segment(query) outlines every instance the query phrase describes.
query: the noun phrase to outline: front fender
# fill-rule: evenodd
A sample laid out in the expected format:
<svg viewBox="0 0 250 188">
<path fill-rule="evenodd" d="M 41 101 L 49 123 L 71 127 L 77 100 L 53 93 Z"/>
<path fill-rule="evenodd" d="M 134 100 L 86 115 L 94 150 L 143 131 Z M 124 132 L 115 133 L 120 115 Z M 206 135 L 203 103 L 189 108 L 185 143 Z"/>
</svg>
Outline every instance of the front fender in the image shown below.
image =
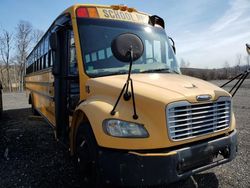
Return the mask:
<svg viewBox="0 0 250 188">
<path fill-rule="evenodd" d="M 110 113 L 117 99 L 110 99 L 105 100 L 98 98 L 93 98 L 85 101 L 80 104 L 77 108 L 74 114 L 71 129 L 72 130 L 71 138 L 74 138 L 77 127 L 81 121 L 89 121 L 95 136 L 98 145 L 102 147 L 118 149 L 146 149 L 159 147 L 161 143 L 158 136 L 162 130 L 158 130 L 154 126 L 147 127 L 148 132 L 155 132 L 156 137 L 151 135 L 149 138 L 119 138 L 108 135 L 103 131 L 103 121 L 110 118 L 115 119 L 119 119 L 123 120 L 137 123 L 150 125 L 154 124 L 148 116 L 144 114 L 140 108 L 136 108 L 140 117 L 136 120 L 133 119 L 133 111 L 132 100 L 128 101 L 121 100 L 116 110 L 116 113 L 113 117 Z M 78 118 L 80 113 L 81 118 Z"/>
</svg>

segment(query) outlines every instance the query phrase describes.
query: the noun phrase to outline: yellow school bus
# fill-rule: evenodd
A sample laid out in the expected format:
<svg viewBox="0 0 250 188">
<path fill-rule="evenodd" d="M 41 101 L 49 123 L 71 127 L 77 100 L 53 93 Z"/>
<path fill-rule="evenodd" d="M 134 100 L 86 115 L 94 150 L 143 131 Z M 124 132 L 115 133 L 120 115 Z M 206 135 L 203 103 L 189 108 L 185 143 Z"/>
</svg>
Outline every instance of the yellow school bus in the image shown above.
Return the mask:
<svg viewBox="0 0 250 188">
<path fill-rule="evenodd" d="M 232 110 L 231 95 L 224 90 L 212 84 L 199 79 L 182 75 L 175 57 L 175 47 L 165 32 L 165 25 L 163 19 L 158 16 L 147 14 L 126 6 L 116 5 L 109 6 L 78 4 L 67 9 L 55 20 L 27 58 L 27 73 L 25 79 L 26 87 L 33 112 L 44 117 L 55 131 L 56 139 L 69 148 L 71 154 L 74 158 L 83 179 L 92 187 L 100 187 L 108 185 L 136 186 L 168 184 L 188 177 L 194 174 L 230 161 L 235 158 L 237 150 L 236 125 L 234 114 Z"/>
</svg>

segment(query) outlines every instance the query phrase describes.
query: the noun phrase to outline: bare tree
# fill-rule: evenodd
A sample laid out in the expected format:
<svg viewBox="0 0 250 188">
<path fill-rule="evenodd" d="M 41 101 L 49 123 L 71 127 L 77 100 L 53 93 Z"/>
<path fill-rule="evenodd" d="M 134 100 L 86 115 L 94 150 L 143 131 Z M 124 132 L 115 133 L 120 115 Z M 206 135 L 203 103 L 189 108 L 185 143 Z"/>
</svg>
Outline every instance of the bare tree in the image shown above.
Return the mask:
<svg viewBox="0 0 250 188">
<path fill-rule="evenodd" d="M 190 62 L 186 61 L 182 58 L 180 62 L 180 67 L 183 68 L 188 68 L 190 66 Z"/>
<path fill-rule="evenodd" d="M 34 46 L 39 42 L 39 41 L 43 35 L 44 33 L 42 30 L 36 29 L 34 30 L 33 31 L 32 35 Z"/>
<path fill-rule="evenodd" d="M 25 21 L 20 21 L 17 26 L 16 29 L 16 42 L 17 48 L 16 55 L 17 67 L 17 71 L 20 83 L 19 90 L 22 91 L 23 91 L 23 86 L 24 78 L 26 67 L 26 57 L 27 57 L 31 42 L 32 26 L 29 22 Z"/>
<path fill-rule="evenodd" d="M 4 77 L 4 68 L 3 63 L 0 59 L 0 82 L 2 83 L 3 87 L 7 87 L 5 86 Z"/>
<path fill-rule="evenodd" d="M 0 52 L 2 61 L 4 64 L 7 71 L 7 83 L 9 92 L 12 92 L 12 85 L 10 77 L 10 56 L 12 48 L 12 41 L 13 37 L 11 33 L 5 30 L 4 29 L 0 37 Z"/>
<path fill-rule="evenodd" d="M 224 63 L 223 70 L 224 68 L 223 75 L 225 78 L 223 79 L 228 79 L 230 76 L 230 66 L 228 62 L 229 61 L 225 61 Z"/>
<path fill-rule="evenodd" d="M 237 75 L 240 71 L 240 67 L 242 60 L 242 55 L 241 54 L 237 54 L 236 57 L 235 71 L 235 75 Z"/>
</svg>

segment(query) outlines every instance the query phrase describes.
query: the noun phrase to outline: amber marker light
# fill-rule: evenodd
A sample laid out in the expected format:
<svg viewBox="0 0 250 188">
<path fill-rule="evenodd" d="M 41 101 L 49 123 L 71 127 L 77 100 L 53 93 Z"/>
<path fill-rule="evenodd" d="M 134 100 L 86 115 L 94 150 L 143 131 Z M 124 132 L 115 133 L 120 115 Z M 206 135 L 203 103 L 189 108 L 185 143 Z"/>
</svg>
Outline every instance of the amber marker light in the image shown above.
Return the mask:
<svg viewBox="0 0 250 188">
<path fill-rule="evenodd" d="M 90 17 L 95 18 L 99 18 L 99 15 L 96 8 L 92 7 L 91 8 L 87 8 L 89 16 Z"/>
</svg>

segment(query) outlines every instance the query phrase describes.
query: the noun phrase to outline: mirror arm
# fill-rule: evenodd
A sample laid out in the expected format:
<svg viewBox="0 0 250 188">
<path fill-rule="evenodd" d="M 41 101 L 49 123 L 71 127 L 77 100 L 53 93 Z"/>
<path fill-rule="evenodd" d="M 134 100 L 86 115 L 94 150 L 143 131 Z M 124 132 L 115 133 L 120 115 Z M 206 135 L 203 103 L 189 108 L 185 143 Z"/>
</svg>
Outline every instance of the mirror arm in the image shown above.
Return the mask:
<svg viewBox="0 0 250 188">
<path fill-rule="evenodd" d="M 220 86 L 222 88 L 238 78 L 239 77 L 240 77 L 233 87 L 230 89 L 229 93 L 233 95 L 231 96 L 234 97 L 234 96 L 243 83 L 250 73 L 250 69 L 247 69 L 247 70 L 241 73 L 224 84 Z"/>
<path fill-rule="evenodd" d="M 248 44 L 246 44 L 246 50 L 248 54 L 249 56 L 250 54 L 250 45 Z"/>
<path fill-rule="evenodd" d="M 132 79 L 130 79 L 131 85 L 132 98 L 133 102 L 133 106 L 134 112 L 133 119 L 138 119 L 138 114 L 137 116 L 136 109 L 135 98 L 134 94 L 133 83 Z"/>
<path fill-rule="evenodd" d="M 127 84 L 128 83 L 125 83 L 122 89 L 116 102 L 111 112 L 110 113 L 111 115 L 115 115 L 116 111 L 115 110 L 117 106 L 124 91 Z"/>
<path fill-rule="evenodd" d="M 132 46 L 128 52 L 130 56 L 130 61 L 128 77 L 126 82 L 123 87 L 115 104 L 111 112 L 110 113 L 111 115 L 115 115 L 116 111 L 115 110 L 121 98 L 122 94 L 125 101 L 131 100 L 130 99 L 132 95 L 133 106 L 133 110 L 134 114 L 133 115 L 133 119 L 138 119 L 138 116 L 136 112 L 135 96 L 134 93 L 133 82 L 130 76 L 131 76 L 131 73 L 133 61 L 133 51 Z M 128 90 L 130 84 L 131 90 L 131 94 Z"/>
<path fill-rule="evenodd" d="M 176 54 L 176 49 L 174 40 L 170 37 L 167 37 L 171 40 L 172 44 L 172 47 L 175 54 Z"/>
<path fill-rule="evenodd" d="M 124 95 L 124 100 L 128 101 L 131 97 L 130 91 L 129 93 L 128 90 L 130 78 L 132 68 L 133 58 L 133 51 L 132 46 L 128 52 L 130 57 L 130 61 L 129 68 L 128 77 L 126 83 L 127 83 L 126 85 L 126 89 Z"/>
</svg>

